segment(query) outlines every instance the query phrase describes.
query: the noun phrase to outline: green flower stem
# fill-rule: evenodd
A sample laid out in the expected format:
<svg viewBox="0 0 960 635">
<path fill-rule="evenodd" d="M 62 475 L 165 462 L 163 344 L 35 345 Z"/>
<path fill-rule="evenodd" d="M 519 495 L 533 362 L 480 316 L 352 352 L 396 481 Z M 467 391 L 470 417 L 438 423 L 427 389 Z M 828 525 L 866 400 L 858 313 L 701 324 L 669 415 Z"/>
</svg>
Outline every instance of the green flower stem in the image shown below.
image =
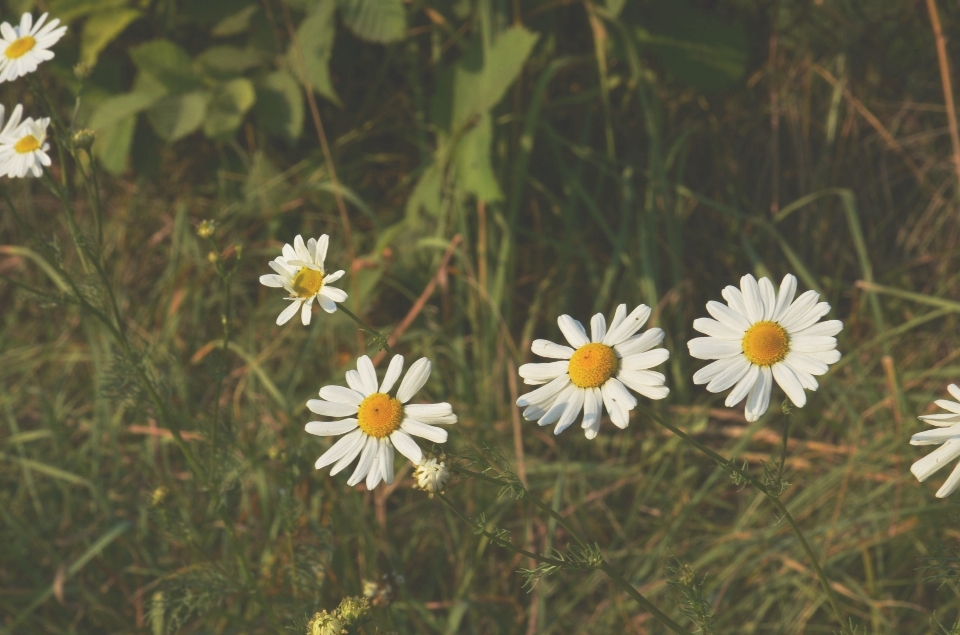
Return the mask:
<svg viewBox="0 0 960 635">
<path fill-rule="evenodd" d="M 371 327 L 344 306 L 344 304 L 339 304 L 338 309 L 356 322 L 361 331 L 363 331 L 373 336 L 375 342 L 381 349 L 385 350 L 388 354 L 393 355 L 394 353 L 388 342 L 388 339 L 379 332 Z"/>
<path fill-rule="evenodd" d="M 734 471 L 741 477 L 760 491 L 768 498 L 790 527 L 810 562 L 826 595 L 836 619 L 840 625 L 842 634 L 850 635 L 850 630 L 844 620 L 837 599 L 828 579 L 820 566 L 819 561 L 793 517 L 780 499 L 766 488 L 766 486 L 744 470 L 701 443 L 639 402 L 637 408 L 642 412 L 698 450 L 715 460 L 722 465 Z"/>
</svg>

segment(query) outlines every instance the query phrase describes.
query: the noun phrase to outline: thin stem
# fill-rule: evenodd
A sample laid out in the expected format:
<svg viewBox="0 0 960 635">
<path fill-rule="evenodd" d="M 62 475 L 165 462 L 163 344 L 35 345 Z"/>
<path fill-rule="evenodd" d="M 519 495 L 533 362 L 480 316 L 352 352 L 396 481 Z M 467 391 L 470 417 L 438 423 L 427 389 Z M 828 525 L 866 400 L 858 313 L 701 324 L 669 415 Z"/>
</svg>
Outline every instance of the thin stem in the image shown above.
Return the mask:
<svg viewBox="0 0 960 635">
<path fill-rule="evenodd" d="M 782 489 L 782 480 L 786 457 L 790 428 L 791 419 L 789 413 L 784 411 L 783 433 L 780 458 L 778 464 L 777 481 L 777 487 Z"/>
<path fill-rule="evenodd" d="M 388 354 L 393 354 L 393 351 L 389 344 L 388 339 L 379 332 L 368 325 L 364 321 L 349 310 L 343 304 L 339 304 L 338 309 L 355 321 L 361 330 L 373 336 L 375 342 L 382 350 L 386 350 Z"/>
<path fill-rule="evenodd" d="M 638 403 L 637 408 L 658 423 L 669 430 L 689 444 L 727 468 L 733 471 L 760 491 L 768 498 L 787 522 L 808 558 L 828 599 L 836 619 L 840 624 L 842 633 L 849 634 L 849 629 L 843 618 L 839 605 L 829 581 L 822 569 L 816 556 L 793 517 L 779 498 L 767 489 L 765 485 L 733 462 L 727 461 L 724 457 L 698 441 L 651 410 Z"/>
<path fill-rule="evenodd" d="M 639 605 L 643 607 L 662 623 L 674 632 L 689 635 L 688 631 L 661 611 L 647 599 L 631 584 L 618 573 L 609 563 L 604 560 L 599 567 L 614 583 L 629 594 Z"/>
</svg>

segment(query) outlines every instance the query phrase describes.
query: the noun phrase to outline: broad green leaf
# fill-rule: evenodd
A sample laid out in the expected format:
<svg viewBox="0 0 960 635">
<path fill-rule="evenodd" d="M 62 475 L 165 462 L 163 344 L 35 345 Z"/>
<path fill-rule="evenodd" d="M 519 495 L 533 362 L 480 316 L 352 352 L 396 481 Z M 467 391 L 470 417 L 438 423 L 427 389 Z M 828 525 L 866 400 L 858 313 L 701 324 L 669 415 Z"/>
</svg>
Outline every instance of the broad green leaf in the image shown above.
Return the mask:
<svg viewBox="0 0 960 635">
<path fill-rule="evenodd" d="M 60 19 L 64 23 L 68 23 L 82 16 L 109 9 L 115 9 L 127 7 L 129 4 L 128 0 L 57 0 L 49 4 L 51 17 Z"/>
<path fill-rule="evenodd" d="M 142 15 L 139 10 L 122 8 L 103 11 L 90 15 L 84 23 L 81 38 L 81 61 L 92 67 L 96 63 L 99 53 L 126 29 L 128 25 Z"/>
<path fill-rule="evenodd" d="M 268 132 L 294 140 L 298 139 L 302 133 L 304 118 L 303 94 L 295 79 L 284 70 L 267 75 L 258 82 L 256 110 L 259 121 Z"/>
<path fill-rule="evenodd" d="M 99 134 L 108 127 L 113 126 L 116 122 L 145 110 L 158 100 L 158 94 L 148 92 L 132 92 L 125 94 L 107 98 L 100 102 L 92 115 L 88 125 Z"/>
<path fill-rule="evenodd" d="M 422 209 L 432 216 L 439 216 L 441 209 L 441 196 L 442 168 L 437 162 L 427 167 L 418 180 L 416 185 L 408 198 L 405 210 L 407 220 L 411 222 L 411 225 L 415 225 Z"/>
<path fill-rule="evenodd" d="M 458 143 L 453 156 L 458 187 L 475 195 L 478 199 L 489 202 L 503 201 L 503 194 L 494 174 L 491 162 L 491 147 L 493 139 L 492 119 L 488 111 L 480 116 L 478 123 L 463 134 Z"/>
<path fill-rule="evenodd" d="M 309 85 L 316 92 L 336 104 L 342 105 L 334 90 L 330 79 L 329 66 L 335 35 L 335 0 L 320 0 L 313 8 L 308 16 L 302 21 L 297 30 L 297 42 L 291 42 L 287 55 L 287 62 L 297 78 L 304 86 Z"/>
<path fill-rule="evenodd" d="M 158 100 L 147 112 L 147 117 L 158 136 L 168 142 L 173 142 L 190 134 L 199 129 L 207 114 L 207 105 L 210 98 L 209 92 L 205 90 L 197 90 L 189 93 L 170 95 Z"/>
<path fill-rule="evenodd" d="M 108 172 L 117 175 L 123 172 L 126 167 L 133 139 L 137 119 L 136 115 L 130 115 L 120 119 L 115 119 L 111 125 L 98 129 L 96 140 L 92 149 L 94 155 Z"/>
<path fill-rule="evenodd" d="M 245 115 L 254 104 L 256 100 L 256 93 L 252 83 L 248 79 L 238 78 L 222 84 L 217 87 L 210 102 L 206 118 L 204 122 L 204 132 L 207 137 L 221 139 L 233 135 L 242 122 Z"/>
<path fill-rule="evenodd" d="M 259 7 L 256 3 L 250 5 L 231 15 L 223 19 L 213 27 L 211 34 L 215 37 L 227 37 L 240 34 L 248 30 L 250 26 L 251 19 Z"/>
<path fill-rule="evenodd" d="M 502 98 L 508 88 L 518 77 L 526 60 L 539 36 L 521 26 L 514 26 L 504 32 L 489 48 L 485 59 L 479 48 L 457 65 L 454 76 L 453 87 L 453 111 L 451 121 L 453 132 L 459 130 L 476 116 L 494 107 Z"/>
<path fill-rule="evenodd" d="M 711 13 L 690 8 L 681 0 L 661 0 L 655 7 L 650 24 L 633 29 L 637 40 L 656 55 L 673 78 L 703 91 L 721 90 L 732 87 L 740 80 L 745 72 L 748 52 L 748 43 L 745 27 L 740 23 L 726 20 Z"/>
<path fill-rule="evenodd" d="M 403 0 L 338 0 L 338 6 L 343 23 L 360 38 L 365 40 L 382 43 L 394 42 L 404 38 L 406 30 L 406 19 Z"/>
<path fill-rule="evenodd" d="M 159 39 L 147 42 L 131 49 L 130 56 L 136 66 L 143 72 L 151 74 L 172 92 L 188 92 L 199 87 L 202 83 L 199 77 L 192 69 L 191 60 L 186 51 L 176 44 L 168 40 Z"/>
<path fill-rule="evenodd" d="M 205 50 L 196 57 L 195 62 L 200 69 L 207 74 L 217 79 L 230 79 L 241 75 L 245 72 L 260 65 L 264 62 L 263 56 L 255 50 L 249 49 L 243 49 L 233 46 L 223 45 L 225 46 L 215 46 Z"/>
</svg>

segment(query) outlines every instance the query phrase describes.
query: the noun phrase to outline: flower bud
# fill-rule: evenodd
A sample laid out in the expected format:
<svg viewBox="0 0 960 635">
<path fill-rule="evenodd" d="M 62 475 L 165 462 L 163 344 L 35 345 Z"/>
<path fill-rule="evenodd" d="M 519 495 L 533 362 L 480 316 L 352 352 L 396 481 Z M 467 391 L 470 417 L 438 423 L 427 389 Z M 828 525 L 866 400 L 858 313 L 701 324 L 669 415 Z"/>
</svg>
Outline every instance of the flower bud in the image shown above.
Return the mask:
<svg viewBox="0 0 960 635">
<path fill-rule="evenodd" d="M 86 128 L 85 129 L 81 129 L 74 133 L 72 137 L 72 142 L 74 147 L 86 150 L 89 150 L 92 146 L 96 139 L 96 134 L 94 130 Z"/>
<path fill-rule="evenodd" d="M 438 492 L 442 493 L 450 477 L 450 471 L 445 463 L 445 455 L 441 455 L 437 457 L 427 454 L 417 466 L 414 475 L 416 483 L 413 487 L 428 492 L 431 498 L 434 494 Z"/>
<path fill-rule="evenodd" d="M 338 618 L 324 610 L 315 614 L 308 624 L 307 635 L 343 635 L 347 633 L 342 623 Z"/>
<path fill-rule="evenodd" d="M 342 600 L 337 610 L 338 614 L 345 626 L 352 628 L 361 624 L 366 621 L 370 611 L 370 601 L 366 598 L 354 596 L 349 596 Z"/>
<path fill-rule="evenodd" d="M 197 229 L 197 235 L 202 238 L 206 239 L 212 237 L 215 231 L 216 227 L 215 221 L 211 220 L 202 220 Z"/>
</svg>

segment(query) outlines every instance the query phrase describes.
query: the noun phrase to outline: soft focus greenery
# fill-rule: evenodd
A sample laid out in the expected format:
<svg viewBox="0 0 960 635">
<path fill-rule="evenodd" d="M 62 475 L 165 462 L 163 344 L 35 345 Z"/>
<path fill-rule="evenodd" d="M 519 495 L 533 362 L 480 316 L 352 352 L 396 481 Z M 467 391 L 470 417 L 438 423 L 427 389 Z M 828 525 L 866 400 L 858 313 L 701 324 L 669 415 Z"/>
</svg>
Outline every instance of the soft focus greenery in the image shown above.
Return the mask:
<svg viewBox="0 0 960 635">
<path fill-rule="evenodd" d="M 2 19 L 17 23 L 21 11 L 50 11 L 71 29 L 34 76 L 65 123 L 97 131 L 93 151 L 104 203 L 103 258 L 130 349 L 69 295 L 65 275 L 93 307 L 108 305 L 109 291 L 76 250 L 58 202 L 38 180 L 3 180 L 0 252 L 0 629 L 4 633 L 305 633 L 312 615 L 368 591 L 375 620 L 356 632 L 416 634 L 667 633 L 598 570 L 560 571 L 524 588 L 531 561 L 489 543 L 437 499 L 412 489 L 409 464 L 398 456 L 398 484 L 368 492 L 312 467 L 330 441 L 305 434 L 306 401 L 377 347 L 342 312 L 275 327 L 283 293 L 257 283 L 284 241 L 330 233 L 329 269 L 346 268 L 347 308 L 389 335 L 434 280 L 434 289 L 394 346 L 410 360 L 426 354 L 435 367 L 422 399 L 451 402 L 460 418 L 445 451 L 464 457 L 487 445 L 653 603 L 693 632 L 692 614 L 713 612 L 713 634 L 839 633 L 814 573 L 789 529 L 763 497 L 636 411 L 626 432 L 606 421 L 592 443 L 574 426 L 558 437 L 516 418 L 517 370 L 535 337 L 560 338 L 555 316 L 566 312 L 583 322 L 622 303 L 648 303 L 667 334 L 669 399 L 652 407 L 757 476 L 779 455 L 782 392 L 775 388 L 771 411 L 754 425 L 689 379 L 702 364 L 686 354 L 692 320 L 746 271 L 778 280 L 789 271 L 832 304 L 844 356 L 794 417 L 782 498 L 814 547 L 857 634 L 956 633 L 960 609 L 960 534 L 954 501 L 933 498 L 947 471 L 919 485 L 908 466 L 931 449 L 907 445 L 923 414 L 959 376 L 955 261 L 960 254 L 960 207 L 938 59 L 926 5 L 914 1 L 701 0 L 6 0 Z M 448 485 L 446 501 L 539 554 L 571 546 L 558 522 L 486 481 L 462 477 Z M 45 107 L 22 80 L 0 86 L 0 102 L 39 117 Z M 94 215 L 72 163 L 68 163 L 83 240 L 99 245 Z M 945 34 L 960 28 L 957 3 L 939 2 Z M 332 165 L 320 146 L 317 114 L 329 143 Z M 211 238 L 196 235 L 205 220 L 216 221 Z M 195 466 L 170 435 L 178 428 Z M 947 48 L 960 67 L 960 37 Z M 54 177 L 65 162 L 54 152 Z"/>
</svg>

